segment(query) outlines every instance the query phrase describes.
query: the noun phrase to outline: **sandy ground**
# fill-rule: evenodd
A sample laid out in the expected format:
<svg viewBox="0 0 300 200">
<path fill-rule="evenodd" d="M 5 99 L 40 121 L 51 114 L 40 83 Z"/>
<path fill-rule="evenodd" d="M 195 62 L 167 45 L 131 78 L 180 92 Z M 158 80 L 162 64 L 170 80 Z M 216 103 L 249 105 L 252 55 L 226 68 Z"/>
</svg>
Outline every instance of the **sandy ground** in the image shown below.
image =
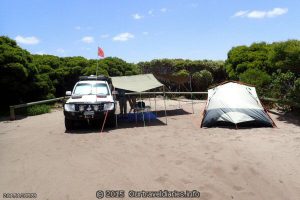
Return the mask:
<svg viewBox="0 0 300 200">
<path fill-rule="evenodd" d="M 257 199 L 275 200 L 300 199 L 300 131 L 299 120 L 276 114 L 270 114 L 279 128 L 250 128 L 246 129 L 212 128 L 200 128 L 201 114 L 205 103 L 195 103 L 195 114 L 191 113 L 191 104 L 181 101 L 180 110 L 178 102 L 168 100 L 167 105 L 169 110 L 168 125 L 164 125 L 166 119 L 162 116 L 155 121 L 147 122 L 144 128 L 141 123 L 121 123 L 118 129 L 106 129 L 104 134 L 88 127 L 81 128 L 73 134 L 65 133 L 63 112 L 58 110 L 39 116 L 29 117 L 15 121 L 0 121 L 0 193 L 10 193 L 32 192 L 37 193 L 37 199 L 96 199 L 96 190 L 125 190 L 125 195 L 130 190 L 197 190 L 201 192 L 200 199 L 240 199 L 244 200 Z M 158 110 L 163 105 L 161 100 L 158 104 Z"/>
</svg>

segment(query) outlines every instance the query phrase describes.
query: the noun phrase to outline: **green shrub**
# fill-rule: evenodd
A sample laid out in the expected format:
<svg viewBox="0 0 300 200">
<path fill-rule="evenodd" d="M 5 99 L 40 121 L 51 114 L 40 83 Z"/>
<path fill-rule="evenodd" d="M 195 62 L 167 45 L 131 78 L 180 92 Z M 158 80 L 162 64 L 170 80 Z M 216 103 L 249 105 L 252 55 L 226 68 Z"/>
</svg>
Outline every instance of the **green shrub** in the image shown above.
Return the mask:
<svg viewBox="0 0 300 200">
<path fill-rule="evenodd" d="M 48 105 L 44 105 L 46 104 L 42 105 L 37 105 L 31 106 L 27 108 L 27 114 L 30 116 L 38 115 L 46 113 L 49 113 L 51 109 L 52 108 Z"/>
<path fill-rule="evenodd" d="M 289 71 L 285 73 L 282 73 L 279 69 L 277 73 L 273 73 L 272 78 L 271 88 L 272 94 L 271 92 L 271 97 L 276 98 L 282 100 L 293 100 L 293 97 L 297 94 L 293 92 L 295 91 L 297 86 L 294 86 L 294 85 L 296 78 L 295 74 Z"/>
<path fill-rule="evenodd" d="M 183 77 L 188 77 L 189 76 L 189 72 L 187 70 L 183 69 L 181 70 L 180 70 L 173 75 Z"/>
</svg>

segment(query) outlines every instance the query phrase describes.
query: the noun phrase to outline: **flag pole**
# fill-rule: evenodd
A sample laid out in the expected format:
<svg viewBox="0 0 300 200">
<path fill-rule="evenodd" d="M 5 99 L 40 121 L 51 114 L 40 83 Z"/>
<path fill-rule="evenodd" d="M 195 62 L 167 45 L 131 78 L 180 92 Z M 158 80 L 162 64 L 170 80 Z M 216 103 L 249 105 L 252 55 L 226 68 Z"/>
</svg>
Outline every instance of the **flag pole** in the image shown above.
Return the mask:
<svg viewBox="0 0 300 200">
<path fill-rule="evenodd" d="M 98 62 L 99 59 L 97 57 L 97 61 L 96 72 L 96 77 L 98 77 L 98 64 L 99 60 Z"/>
<path fill-rule="evenodd" d="M 99 45 L 96 47 L 98 47 L 97 50 L 97 56 L 98 54 L 97 58 L 96 71 L 96 77 L 99 77 L 98 76 L 98 64 L 99 60 L 98 62 L 99 57 L 98 59 L 99 53 Z M 98 78 L 96 78 L 96 79 L 97 79 Z"/>
</svg>

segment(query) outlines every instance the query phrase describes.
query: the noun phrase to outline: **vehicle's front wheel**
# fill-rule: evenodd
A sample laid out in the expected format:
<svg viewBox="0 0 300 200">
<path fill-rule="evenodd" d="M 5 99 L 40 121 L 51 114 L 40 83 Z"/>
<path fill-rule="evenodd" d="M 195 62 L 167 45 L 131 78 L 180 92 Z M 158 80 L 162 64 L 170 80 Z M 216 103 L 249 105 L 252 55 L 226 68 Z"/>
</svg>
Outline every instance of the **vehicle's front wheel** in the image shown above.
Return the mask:
<svg viewBox="0 0 300 200">
<path fill-rule="evenodd" d="M 73 130 L 74 128 L 74 124 L 73 120 L 72 120 L 65 118 L 65 127 L 67 131 Z"/>
<path fill-rule="evenodd" d="M 116 125 L 116 118 L 115 114 L 111 114 L 113 115 L 110 115 L 107 119 L 106 123 L 107 127 L 114 128 Z"/>
</svg>

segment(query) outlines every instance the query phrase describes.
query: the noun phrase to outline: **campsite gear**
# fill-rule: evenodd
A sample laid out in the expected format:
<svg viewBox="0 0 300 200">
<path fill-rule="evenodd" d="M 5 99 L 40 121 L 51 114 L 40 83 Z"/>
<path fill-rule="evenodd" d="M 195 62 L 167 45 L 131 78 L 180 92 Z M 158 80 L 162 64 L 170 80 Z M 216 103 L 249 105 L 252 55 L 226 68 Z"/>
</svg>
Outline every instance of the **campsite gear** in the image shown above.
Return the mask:
<svg viewBox="0 0 300 200">
<path fill-rule="evenodd" d="M 136 105 L 137 108 L 145 108 L 145 102 L 141 101 L 138 101 Z"/>
<path fill-rule="evenodd" d="M 121 76 L 115 77 L 111 77 L 113 85 L 115 88 L 122 89 L 127 91 L 131 91 L 135 94 L 132 95 L 139 95 L 141 100 L 141 96 L 145 91 L 160 87 L 163 87 L 164 101 L 165 115 L 166 123 L 167 125 L 167 116 L 165 99 L 165 86 L 156 79 L 153 74 L 139 74 L 141 75 Z M 144 124 L 145 126 L 145 121 Z"/>
<path fill-rule="evenodd" d="M 276 125 L 274 123 L 262 105 L 257 95 L 255 87 L 253 87 L 237 82 L 225 82 L 213 88 L 208 90 L 208 97 L 202 120 L 201 127 L 209 127 L 221 125 L 226 125 L 231 124 L 236 126 L 236 127 L 245 125 L 258 126 L 264 126 L 271 127 Z"/>
</svg>

